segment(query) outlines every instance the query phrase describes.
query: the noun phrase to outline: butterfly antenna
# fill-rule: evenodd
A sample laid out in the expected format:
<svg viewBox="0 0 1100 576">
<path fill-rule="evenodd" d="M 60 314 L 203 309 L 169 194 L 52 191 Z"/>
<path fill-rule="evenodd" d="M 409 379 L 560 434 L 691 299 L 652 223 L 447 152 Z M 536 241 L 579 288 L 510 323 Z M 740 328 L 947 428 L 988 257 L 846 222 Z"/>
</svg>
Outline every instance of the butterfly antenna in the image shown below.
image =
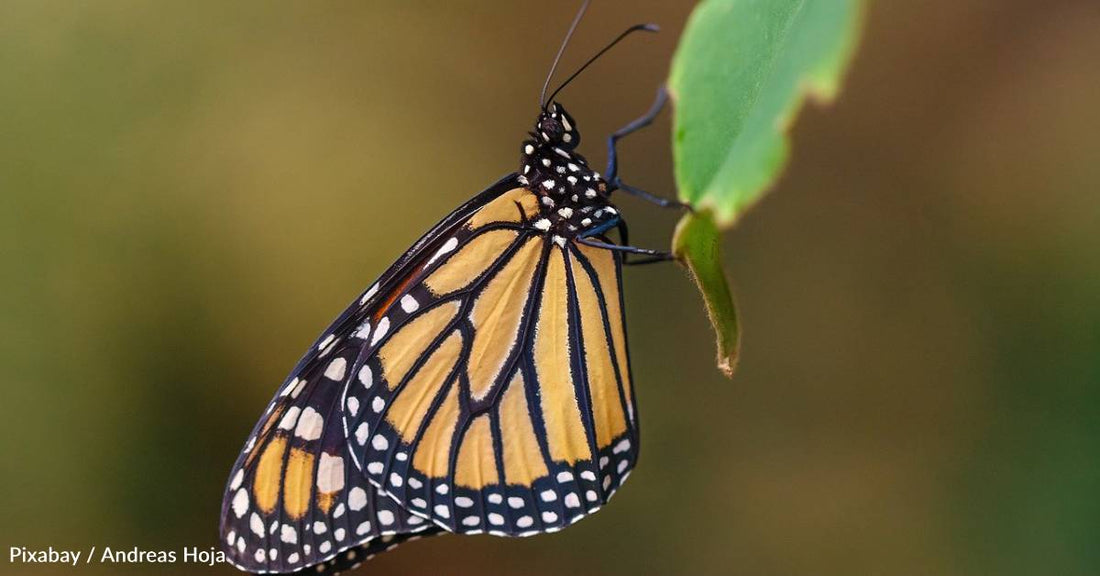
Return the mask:
<svg viewBox="0 0 1100 576">
<path fill-rule="evenodd" d="M 557 53 L 545 80 L 544 85 L 540 94 L 540 108 L 545 109 L 546 101 L 545 95 L 554 74 L 564 52 L 579 24 L 590 4 L 591 0 L 585 0 L 575 16 L 561 45 Z"/>
<path fill-rule="evenodd" d="M 623 32 L 606 46 L 592 57 L 583 65 L 563 82 L 544 102 L 543 107 L 547 101 L 553 101 L 554 97 L 586 69 L 608 51 L 631 34 L 639 31 L 658 32 L 660 28 L 655 24 L 639 24 L 631 27 Z"/>
</svg>

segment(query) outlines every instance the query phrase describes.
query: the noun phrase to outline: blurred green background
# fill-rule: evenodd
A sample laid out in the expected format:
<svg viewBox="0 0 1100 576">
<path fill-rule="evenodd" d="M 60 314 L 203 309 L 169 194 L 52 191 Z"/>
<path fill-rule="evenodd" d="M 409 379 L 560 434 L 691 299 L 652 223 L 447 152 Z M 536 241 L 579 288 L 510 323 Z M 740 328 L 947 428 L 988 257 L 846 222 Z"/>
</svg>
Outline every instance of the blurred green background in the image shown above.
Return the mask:
<svg viewBox="0 0 1100 576">
<path fill-rule="evenodd" d="M 792 164 L 777 189 L 728 236 L 726 247 L 746 329 L 740 371 L 731 383 L 714 370 L 711 332 L 691 282 L 673 265 L 630 269 L 626 275 L 631 344 L 643 424 L 643 457 L 630 482 L 608 509 L 560 534 L 520 540 L 449 536 L 406 545 L 367 564 L 359 574 L 655 574 L 844 575 L 1095 574 L 1100 572 L 1100 155 L 1100 6 L 1094 0 L 876 3 L 842 97 L 831 109 L 807 108 L 795 127 Z M 575 5 L 540 2 L 73 2 L 8 0 L 0 8 L 0 391 L 0 545 L 173 549 L 214 546 L 222 490 L 231 463 L 274 389 L 319 331 L 425 229 L 458 204 L 516 166 L 520 142 L 535 117 L 538 88 Z M 579 122 L 590 159 L 603 163 L 603 136 L 644 110 L 661 82 L 691 2 L 596 2 L 567 56 L 567 70 L 628 24 L 656 20 L 666 32 L 632 40 L 593 68 L 561 97 Z M 623 172 L 634 185 L 672 195 L 668 118 L 623 144 Z M 639 245 L 666 246 L 677 215 L 621 198 Z M 78 573 L 232 574 L 236 570 L 182 565 L 121 567 L 92 564 Z M 64 567 L 12 566 L 2 558 L 0 573 L 77 573 Z"/>
</svg>

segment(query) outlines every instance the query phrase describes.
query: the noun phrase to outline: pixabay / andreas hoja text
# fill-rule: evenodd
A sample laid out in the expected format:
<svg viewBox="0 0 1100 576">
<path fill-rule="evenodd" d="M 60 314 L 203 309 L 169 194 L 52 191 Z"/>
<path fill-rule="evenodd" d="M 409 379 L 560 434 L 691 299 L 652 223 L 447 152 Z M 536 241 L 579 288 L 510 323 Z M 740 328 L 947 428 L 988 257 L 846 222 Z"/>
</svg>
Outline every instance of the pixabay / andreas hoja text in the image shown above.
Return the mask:
<svg viewBox="0 0 1100 576">
<path fill-rule="evenodd" d="M 56 549 L 51 546 L 44 549 L 31 549 L 21 546 L 11 546 L 9 552 L 9 564 L 54 564 L 76 566 L 83 564 L 171 564 L 179 562 L 212 566 L 226 561 L 224 553 L 212 547 L 207 549 L 195 547 L 184 547 L 180 550 L 143 550 L 136 547 L 129 549 L 106 547 L 101 548 L 94 546 L 87 550 L 65 549 Z"/>
</svg>

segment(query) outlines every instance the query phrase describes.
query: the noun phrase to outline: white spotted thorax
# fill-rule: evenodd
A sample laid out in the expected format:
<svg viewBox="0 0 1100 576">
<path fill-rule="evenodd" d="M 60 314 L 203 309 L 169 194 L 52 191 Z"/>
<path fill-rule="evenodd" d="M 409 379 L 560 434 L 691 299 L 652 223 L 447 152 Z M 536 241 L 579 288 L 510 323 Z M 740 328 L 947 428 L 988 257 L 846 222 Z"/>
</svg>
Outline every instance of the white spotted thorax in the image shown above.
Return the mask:
<svg viewBox="0 0 1100 576">
<path fill-rule="evenodd" d="M 600 174 L 589 167 L 586 159 L 575 151 L 581 137 L 573 119 L 558 103 L 551 103 L 539 116 L 532 138 L 524 142 L 521 169 L 521 182 L 539 198 L 540 217 L 532 223 L 536 228 L 559 238 L 572 238 L 616 219 L 618 212 L 609 201 L 610 187 Z"/>
</svg>

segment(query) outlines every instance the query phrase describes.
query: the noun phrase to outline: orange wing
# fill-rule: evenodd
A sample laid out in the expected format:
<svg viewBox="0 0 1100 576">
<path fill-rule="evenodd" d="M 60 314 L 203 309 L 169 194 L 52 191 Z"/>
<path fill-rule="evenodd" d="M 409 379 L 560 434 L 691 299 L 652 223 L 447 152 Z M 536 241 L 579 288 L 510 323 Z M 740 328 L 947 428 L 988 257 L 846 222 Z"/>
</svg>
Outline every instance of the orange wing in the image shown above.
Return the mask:
<svg viewBox="0 0 1100 576">
<path fill-rule="evenodd" d="M 346 388 L 345 422 L 352 455 L 371 483 L 415 513 L 452 532 L 518 535 L 555 531 L 599 509 L 626 478 L 636 459 L 638 439 L 621 301 L 621 267 L 616 253 L 569 242 L 558 242 L 526 223 L 516 226 L 474 221 L 454 234 L 454 250 L 441 256 L 406 286 L 400 300 L 415 304 L 414 314 L 380 315 L 368 330 L 376 345 L 353 364 L 359 377 Z M 520 188 L 500 200 L 527 205 L 534 196 Z M 496 219 L 509 212 L 490 205 Z"/>
</svg>

